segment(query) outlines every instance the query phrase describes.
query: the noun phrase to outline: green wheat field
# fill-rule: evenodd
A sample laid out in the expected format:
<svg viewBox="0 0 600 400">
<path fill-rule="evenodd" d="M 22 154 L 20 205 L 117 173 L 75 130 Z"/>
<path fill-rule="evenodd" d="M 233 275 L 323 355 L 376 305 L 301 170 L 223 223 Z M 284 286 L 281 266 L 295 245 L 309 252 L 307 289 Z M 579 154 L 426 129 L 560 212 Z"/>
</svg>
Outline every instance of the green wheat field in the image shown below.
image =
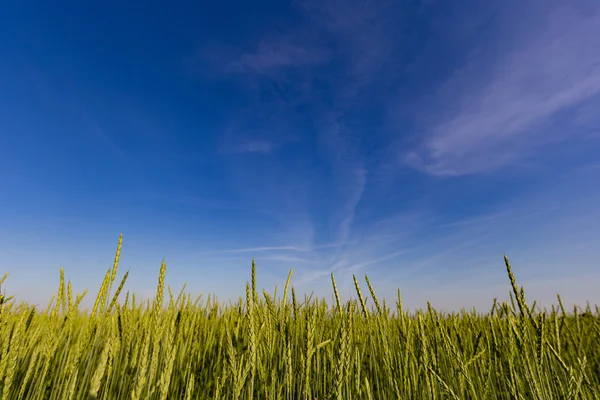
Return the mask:
<svg viewBox="0 0 600 400">
<path fill-rule="evenodd" d="M 128 273 L 124 275 L 113 294 L 122 242 L 120 235 L 113 267 L 107 271 L 91 313 L 78 309 L 85 292 L 73 297 L 70 281 L 66 285 L 62 268 L 58 292 L 44 312 L 26 303 L 16 304 L 8 294 L 0 296 L 0 393 L 2 399 L 274 399 L 544 399 L 600 399 L 600 315 L 598 307 L 565 311 L 558 295 L 559 307 L 547 311 L 526 303 L 524 289 L 517 286 L 507 257 L 505 263 L 512 290 L 509 302 L 497 303 L 495 298 L 488 313 L 466 312 L 442 314 L 429 307 L 412 315 L 403 309 L 400 291 L 394 306 L 379 301 L 366 275 L 365 280 L 373 307 L 367 307 L 360 283 L 355 276 L 357 300 L 341 304 L 332 274 L 332 303 L 307 297 L 298 300 L 289 274 L 282 296 L 257 291 L 255 262 L 245 294 L 237 303 L 221 304 L 208 297 L 194 299 L 182 289 L 176 298 L 168 287 L 168 299 L 164 293 L 165 262 L 161 265 L 155 299 L 141 304 L 128 292 L 120 299 Z"/>
</svg>

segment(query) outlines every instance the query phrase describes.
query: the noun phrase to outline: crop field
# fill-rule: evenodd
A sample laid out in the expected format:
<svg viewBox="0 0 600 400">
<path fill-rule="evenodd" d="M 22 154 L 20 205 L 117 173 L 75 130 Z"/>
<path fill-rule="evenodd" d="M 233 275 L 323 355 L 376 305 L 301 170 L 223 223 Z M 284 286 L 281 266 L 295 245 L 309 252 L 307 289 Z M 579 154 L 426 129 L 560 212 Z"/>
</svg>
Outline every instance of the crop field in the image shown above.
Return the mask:
<svg viewBox="0 0 600 400">
<path fill-rule="evenodd" d="M 16 304 L 8 294 L 0 296 L 0 399 L 309 399 L 583 399 L 600 399 L 600 314 L 597 306 L 567 310 L 561 306 L 546 311 L 526 302 L 524 289 L 517 286 L 508 258 L 504 258 L 512 292 L 509 302 L 498 303 L 490 298 L 491 309 L 484 313 L 466 312 L 442 314 L 431 308 L 412 314 L 403 309 L 400 291 L 394 305 L 379 300 L 366 275 L 364 285 L 355 277 L 357 300 L 340 303 L 333 274 L 331 278 L 335 301 L 329 304 L 323 300 L 297 297 L 289 275 L 282 295 L 257 291 L 255 263 L 244 295 L 237 303 L 221 304 L 210 298 L 193 298 L 183 290 L 177 295 L 164 285 L 166 263 L 161 263 L 155 300 L 142 303 L 123 289 L 128 273 L 116 280 L 122 241 L 120 236 L 113 267 L 107 271 L 91 313 L 78 309 L 85 292 L 73 296 L 70 282 L 65 283 L 62 268 L 58 292 L 44 312 L 26 303 Z M 367 294 L 374 306 L 366 307 Z"/>
</svg>

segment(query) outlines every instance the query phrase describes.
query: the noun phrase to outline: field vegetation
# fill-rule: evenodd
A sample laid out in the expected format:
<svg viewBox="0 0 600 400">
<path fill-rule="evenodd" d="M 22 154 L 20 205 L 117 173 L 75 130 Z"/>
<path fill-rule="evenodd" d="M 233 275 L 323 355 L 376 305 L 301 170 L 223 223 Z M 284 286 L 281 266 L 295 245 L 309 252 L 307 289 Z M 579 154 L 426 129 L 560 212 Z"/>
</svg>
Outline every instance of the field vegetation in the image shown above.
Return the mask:
<svg viewBox="0 0 600 400">
<path fill-rule="evenodd" d="M 367 277 L 362 288 L 355 276 L 356 300 L 341 303 L 332 274 L 333 301 L 297 297 L 289 275 L 282 294 L 257 291 L 255 262 L 245 293 L 236 303 L 222 304 L 209 297 L 192 298 L 183 288 L 177 296 L 163 284 L 167 267 L 162 261 L 155 300 L 141 302 L 124 290 L 128 272 L 116 283 L 122 240 L 120 236 L 113 267 L 107 271 L 91 312 L 79 310 L 84 293 L 73 295 L 70 281 L 66 285 L 62 268 L 58 292 L 45 311 L 26 303 L 17 303 L 7 295 L 0 295 L 0 399 L 133 399 L 386 399 L 600 399 L 600 315 L 598 307 L 565 311 L 558 295 L 559 307 L 547 311 L 526 302 L 524 288 L 517 286 L 508 258 L 504 261 L 512 290 L 509 302 L 491 301 L 491 309 L 484 313 L 466 312 L 443 314 L 430 307 L 410 315 L 403 307 L 400 292 L 394 305 L 379 300 Z M 373 307 L 366 306 L 365 295 L 369 295 Z"/>
</svg>

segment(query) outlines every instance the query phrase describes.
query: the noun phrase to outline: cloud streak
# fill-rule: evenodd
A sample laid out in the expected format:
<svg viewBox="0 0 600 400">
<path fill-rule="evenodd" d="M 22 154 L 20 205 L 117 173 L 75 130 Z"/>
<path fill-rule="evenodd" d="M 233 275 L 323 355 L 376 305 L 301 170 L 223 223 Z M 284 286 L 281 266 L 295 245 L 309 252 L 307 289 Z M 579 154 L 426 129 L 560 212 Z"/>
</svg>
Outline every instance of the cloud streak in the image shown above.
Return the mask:
<svg viewBox="0 0 600 400">
<path fill-rule="evenodd" d="M 484 172 L 522 161 L 544 141 L 569 138 L 574 135 L 567 131 L 556 131 L 546 125 L 564 111 L 598 95 L 600 91 L 600 53 L 596 49 L 600 48 L 600 7 L 594 4 L 584 10 L 571 3 L 553 7 L 554 1 L 526 13 L 528 27 L 519 30 L 522 34 L 507 53 L 494 55 L 494 67 L 488 78 L 479 72 L 487 66 L 480 58 L 474 57 L 450 78 L 441 90 L 442 102 L 458 104 L 451 116 L 444 117 L 429 127 L 427 136 L 419 149 L 404 156 L 404 161 L 412 166 L 432 174 L 452 176 Z"/>
<path fill-rule="evenodd" d="M 328 62 L 331 58 L 329 54 L 325 49 L 314 46 L 307 46 L 288 42 L 295 39 L 276 36 L 264 40 L 259 43 L 255 51 L 242 54 L 240 58 L 229 63 L 225 71 L 233 73 L 242 73 L 251 74 L 255 73 L 264 74 L 274 74 L 278 70 L 284 68 L 311 68 Z"/>
</svg>

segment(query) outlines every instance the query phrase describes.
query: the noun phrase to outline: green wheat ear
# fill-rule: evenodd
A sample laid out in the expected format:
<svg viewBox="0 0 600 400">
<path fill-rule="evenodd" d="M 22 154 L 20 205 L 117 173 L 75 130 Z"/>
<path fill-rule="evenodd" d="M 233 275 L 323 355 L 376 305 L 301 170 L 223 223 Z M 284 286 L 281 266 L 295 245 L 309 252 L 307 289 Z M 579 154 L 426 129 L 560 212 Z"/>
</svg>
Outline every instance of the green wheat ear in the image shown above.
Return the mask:
<svg viewBox="0 0 600 400">
<path fill-rule="evenodd" d="M 9 275 L 8 271 L 7 274 L 6 272 L 2 278 L 0 278 L 0 286 L 4 283 Z"/>
<path fill-rule="evenodd" d="M 336 302 L 337 310 L 340 311 L 341 309 L 341 303 L 338 290 L 337 287 L 334 275 L 335 274 L 331 273 L 331 280 L 335 298 Z"/>
<path fill-rule="evenodd" d="M 363 296 L 357 279 L 355 275 L 353 273 L 353 278 L 355 286 L 356 291 L 360 302 L 362 311 L 365 318 L 368 318 L 368 312 L 366 307 L 366 303 Z"/>
<path fill-rule="evenodd" d="M 116 277 L 122 246 L 123 237 L 122 233 L 121 233 L 118 240 L 116 253 L 115 256 L 112 269 L 109 287 L 107 292 L 107 296 L 109 295 L 112 289 L 112 286 Z"/>
</svg>

